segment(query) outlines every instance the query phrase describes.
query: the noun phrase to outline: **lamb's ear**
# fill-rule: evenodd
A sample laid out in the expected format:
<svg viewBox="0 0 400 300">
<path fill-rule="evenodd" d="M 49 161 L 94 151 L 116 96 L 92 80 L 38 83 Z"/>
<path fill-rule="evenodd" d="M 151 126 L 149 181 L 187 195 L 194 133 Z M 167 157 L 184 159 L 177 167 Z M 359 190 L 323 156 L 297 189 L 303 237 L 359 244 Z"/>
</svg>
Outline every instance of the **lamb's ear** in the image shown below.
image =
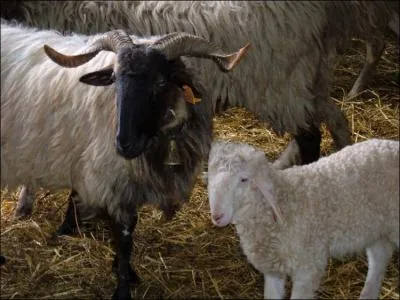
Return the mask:
<svg viewBox="0 0 400 300">
<path fill-rule="evenodd" d="M 86 84 L 90 85 L 99 86 L 104 86 L 112 84 L 114 81 L 114 74 L 113 65 L 110 65 L 106 67 L 97 71 L 86 74 L 81 77 L 80 77 L 79 81 Z"/>
<path fill-rule="evenodd" d="M 274 191 L 273 184 L 269 182 L 266 182 L 266 179 L 259 175 L 254 178 L 254 180 L 255 184 L 259 190 L 260 190 L 267 201 L 268 201 L 272 208 L 275 215 L 280 222 L 283 223 L 283 217 L 280 209 L 278 203 L 276 195 Z"/>
<path fill-rule="evenodd" d="M 268 172 L 269 174 L 268 166 L 264 165 L 269 163 L 265 156 L 264 152 L 258 151 L 253 155 L 254 158 L 251 163 L 252 170 L 257 170 L 254 175 L 253 180 L 256 186 L 262 193 L 265 198 L 270 204 L 272 208 L 275 215 L 280 222 L 283 223 L 283 217 L 280 209 L 278 204 L 278 200 L 276 195 L 274 189 L 273 183 L 268 182 Z"/>
</svg>

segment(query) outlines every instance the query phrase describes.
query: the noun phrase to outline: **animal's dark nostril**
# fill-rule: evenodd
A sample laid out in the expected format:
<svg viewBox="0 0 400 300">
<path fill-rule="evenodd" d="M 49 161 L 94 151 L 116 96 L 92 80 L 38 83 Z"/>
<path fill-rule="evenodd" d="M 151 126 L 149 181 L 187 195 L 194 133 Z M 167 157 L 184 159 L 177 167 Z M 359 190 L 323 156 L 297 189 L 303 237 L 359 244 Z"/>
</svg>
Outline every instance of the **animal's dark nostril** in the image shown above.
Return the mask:
<svg viewBox="0 0 400 300">
<path fill-rule="evenodd" d="M 146 149 L 149 139 L 146 135 L 142 134 L 140 135 L 132 135 L 128 138 L 124 136 L 120 135 L 117 135 L 115 144 L 116 148 L 118 154 L 127 159 L 132 159 L 138 156 L 143 153 Z"/>
<path fill-rule="evenodd" d="M 213 217 L 214 221 L 218 222 L 223 218 L 224 214 L 220 213 L 221 214 L 214 214 Z"/>
<path fill-rule="evenodd" d="M 126 142 L 124 143 L 119 143 L 119 147 L 123 149 L 130 149 L 132 145 L 130 142 Z"/>
<path fill-rule="evenodd" d="M 122 149 L 128 149 L 132 147 L 132 143 L 127 139 L 125 138 L 117 137 L 117 138 L 116 142 L 118 147 Z"/>
</svg>

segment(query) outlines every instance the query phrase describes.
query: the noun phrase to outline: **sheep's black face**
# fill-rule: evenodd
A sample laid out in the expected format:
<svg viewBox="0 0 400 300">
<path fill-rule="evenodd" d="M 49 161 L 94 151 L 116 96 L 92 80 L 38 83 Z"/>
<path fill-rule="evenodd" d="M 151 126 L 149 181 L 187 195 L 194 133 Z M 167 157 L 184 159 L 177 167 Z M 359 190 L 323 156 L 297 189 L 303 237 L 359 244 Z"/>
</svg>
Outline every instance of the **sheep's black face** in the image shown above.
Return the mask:
<svg viewBox="0 0 400 300">
<path fill-rule="evenodd" d="M 118 55 L 118 63 L 115 69 L 116 98 L 117 102 L 117 127 L 116 144 L 117 152 L 126 159 L 132 159 L 140 155 L 146 148 L 152 137 L 156 135 L 160 128 L 164 125 L 165 117 L 168 112 L 168 108 L 172 106 L 179 96 L 179 88 L 177 84 L 172 81 L 172 75 L 176 69 L 173 62 L 169 62 L 164 55 L 157 51 L 139 46 L 134 48 L 125 48 L 120 51 Z"/>
<path fill-rule="evenodd" d="M 107 85 L 115 83 L 116 87 L 117 117 L 116 147 L 118 154 L 127 159 L 132 159 L 142 154 L 149 144 L 152 138 L 159 132 L 169 130 L 181 125 L 178 120 L 182 120 L 187 113 L 186 105 L 181 103 L 185 100 L 182 87 L 187 84 L 197 96 L 201 96 L 193 86 L 192 79 L 181 59 L 170 61 L 160 52 L 142 45 L 137 45 L 131 48 L 123 48 L 118 52 L 116 65 L 84 75 L 79 80 L 84 83 L 94 85 Z M 178 108 L 177 114 L 172 111 L 172 119 L 170 110 L 174 108 Z"/>
</svg>

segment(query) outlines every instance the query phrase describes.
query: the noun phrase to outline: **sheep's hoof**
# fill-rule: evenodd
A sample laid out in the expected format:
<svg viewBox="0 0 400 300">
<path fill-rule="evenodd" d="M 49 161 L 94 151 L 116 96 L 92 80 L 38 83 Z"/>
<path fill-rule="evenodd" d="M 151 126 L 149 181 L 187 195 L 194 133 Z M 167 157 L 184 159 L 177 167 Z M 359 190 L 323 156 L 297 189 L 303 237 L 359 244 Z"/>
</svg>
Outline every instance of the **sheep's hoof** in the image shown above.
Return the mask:
<svg viewBox="0 0 400 300">
<path fill-rule="evenodd" d="M 167 222 L 171 221 L 176 214 L 176 213 L 178 209 L 172 208 L 174 209 L 172 209 L 168 211 L 163 211 L 164 213 L 164 220 Z"/>
<path fill-rule="evenodd" d="M 60 237 L 58 236 L 67 235 L 72 235 L 74 232 L 74 228 L 73 228 L 68 224 L 62 224 L 53 234 L 53 236 Z"/>
<path fill-rule="evenodd" d="M 141 281 L 140 278 L 133 269 L 130 269 L 129 274 L 129 283 L 132 285 L 136 285 L 140 284 Z"/>
<path fill-rule="evenodd" d="M 134 268 L 130 268 L 129 270 L 128 281 L 130 285 L 136 285 L 140 284 L 141 280 L 139 276 L 137 274 L 133 269 Z M 114 273 L 118 276 L 117 266 L 116 264 L 116 260 L 114 260 L 113 263 L 112 268 L 112 272 Z"/>
<path fill-rule="evenodd" d="M 128 281 L 130 285 L 136 285 L 140 284 L 141 280 L 140 278 L 132 268 L 129 270 Z M 117 272 L 116 268 L 113 268 L 113 271 L 116 275 L 117 273 Z"/>
<path fill-rule="evenodd" d="M 59 239 L 60 236 L 67 235 L 73 235 L 71 234 L 75 231 L 70 227 L 61 225 L 51 236 L 48 241 L 48 244 L 51 245 L 58 245 L 60 240 Z"/>
<path fill-rule="evenodd" d="M 162 206 L 161 208 L 163 212 L 164 216 L 164 220 L 167 221 L 167 222 L 172 220 L 175 216 L 178 210 L 181 208 L 182 204 L 180 201 L 176 201 L 176 202 L 171 203 L 168 205 Z"/>
<path fill-rule="evenodd" d="M 118 284 L 117 288 L 112 297 L 112 300 L 131 300 L 131 294 L 130 289 L 128 285 L 124 285 Z"/>
<path fill-rule="evenodd" d="M 60 244 L 59 236 L 58 236 L 53 233 L 47 241 L 47 244 L 51 246 L 55 246 Z"/>
<path fill-rule="evenodd" d="M 25 207 L 21 206 L 23 207 L 18 207 L 15 212 L 14 217 L 15 220 L 28 218 L 29 217 L 32 215 L 32 207 Z"/>
</svg>

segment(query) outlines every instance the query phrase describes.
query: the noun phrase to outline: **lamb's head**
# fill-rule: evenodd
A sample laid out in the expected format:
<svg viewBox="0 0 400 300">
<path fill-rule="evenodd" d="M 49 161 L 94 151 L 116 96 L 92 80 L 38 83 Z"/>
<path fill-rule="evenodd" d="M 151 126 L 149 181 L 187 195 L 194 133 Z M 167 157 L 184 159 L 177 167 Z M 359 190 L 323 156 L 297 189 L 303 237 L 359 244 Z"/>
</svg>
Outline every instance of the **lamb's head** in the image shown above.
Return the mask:
<svg viewBox="0 0 400 300">
<path fill-rule="evenodd" d="M 263 197 L 274 212 L 275 216 L 282 221 L 282 217 L 277 202 L 272 183 L 268 180 L 271 171 L 271 167 L 265 156 L 264 152 L 258 150 L 251 146 L 246 144 L 226 142 L 214 142 L 211 147 L 208 166 L 208 190 L 212 223 L 221 227 L 235 222 L 235 213 L 245 204 L 244 199 L 255 198 L 260 198 L 257 194 L 261 193 Z"/>
<path fill-rule="evenodd" d="M 72 56 L 62 55 L 45 44 L 44 48 L 47 54 L 52 60 L 64 67 L 76 67 L 87 62 L 103 49 L 115 52 L 116 56 L 114 64 L 80 77 L 81 82 L 92 85 L 104 86 L 115 83 L 116 89 L 117 115 L 116 149 L 121 156 L 127 159 L 132 159 L 142 154 L 155 136 L 161 132 L 170 131 L 176 127 L 181 127 L 188 117 L 188 105 L 193 105 L 196 98 L 202 98 L 201 92 L 194 85 L 194 79 L 181 59 L 182 56 L 193 56 L 211 59 L 225 72 L 231 70 L 238 62 L 248 49 L 248 45 L 231 54 L 223 52 L 215 45 L 200 37 L 184 33 L 173 33 L 148 39 L 134 39 L 121 30 L 115 30 L 96 37 L 81 54 Z"/>
</svg>

